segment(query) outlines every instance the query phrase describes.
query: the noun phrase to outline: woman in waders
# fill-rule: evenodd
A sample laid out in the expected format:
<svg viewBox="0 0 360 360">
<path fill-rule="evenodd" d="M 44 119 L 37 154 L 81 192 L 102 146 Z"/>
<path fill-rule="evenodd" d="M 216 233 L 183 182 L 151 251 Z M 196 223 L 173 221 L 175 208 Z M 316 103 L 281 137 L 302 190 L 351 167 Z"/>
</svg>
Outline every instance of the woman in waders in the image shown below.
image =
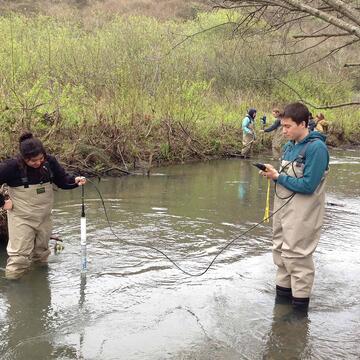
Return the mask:
<svg viewBox="0 0 360 360">
<path fill-rule="evenodd" d="M 0 185 L 6 183 L 8 187 L 10 198 L 4 202 L 4 208 L 7 209 L 9 240 L 7 248 L 8 258 L 5 275 L 9 279 L 18 279 L 29 269 L 32 262 L 36 262 L 46 265 L 50 252 L 48 244 L 52 231 L 52 220 L 51 213 L 53 205 L 53 184 L 62 189 L 72 189 L 87 182 L 84 177 L 75 177 L 67 174 L 54 157 L 46 153 L 42 143 L 30 133 L 24 133 L 19 140 L 20 154 L 15 158 L 6 161 L 0 165 Z"/>
<path fill-rule="evenodd" d="M 251 153 L 252 146 L 255 140 L 255 136 L 254 123 L 256 115 L 256 109 L 249 109 L 249 110 L 246 116 L 242 121 L 242 125 L 243 137 L 242 144 L 243 146 L 241 152 L 241 157 L 245 158 L 250 157 Z"/>
</svg>

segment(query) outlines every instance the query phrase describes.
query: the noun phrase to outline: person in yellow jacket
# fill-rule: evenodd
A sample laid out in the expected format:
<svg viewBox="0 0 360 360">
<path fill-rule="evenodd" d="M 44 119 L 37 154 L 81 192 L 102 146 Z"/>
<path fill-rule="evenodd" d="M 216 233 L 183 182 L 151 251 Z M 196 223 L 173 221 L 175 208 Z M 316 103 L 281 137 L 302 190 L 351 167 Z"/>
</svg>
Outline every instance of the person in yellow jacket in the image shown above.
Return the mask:
<svg viewBox="0 0 360 360">
<path fill-rule="evenodd" d="M 277 295 L 289 298 L 295 309 L 307 310 L 314 280 L 315 270 L 313 260 L 313 254 L 319 242 L 325 207 L 325 181 L 329 165 L 329 154 L 325 142 L 325 136 L 316 131 L 310 131 L 308 127 L 309 111 L 306 106 L 300 103 L 293 103 L 285 107 L 281 123 L 285 137 L 290 140 L 284 147 L 282 158 L 281 167 L 279 171 L 269 164 L 266 164 L 266 171 L 261 171 L 261 174 L 273 180 L 276 188 L 274 204 L 273 229 L 273 256 L 274 262 L 277 266 L 276 283 L 276 289 Z"/>
<path fill-rule="evenodd" d="M 322 113 L 320 113 L 315 116 L 315 124 L 316 122 L 315 130 L 321 133 L 325 133 L 325 135 L 328 131 L 328 127 L 329 127 L 328 121 L 327 121 Z"/>
<path fill-rule="evenodd" d="M 8 257 L 5 274 L 7 279 L 18 279 L 29 269 L 32 262 L 46 264 L 50 253 L 49 242 L 52 230 L 53 184 L 62 189 L 72 189 L 85 184 L 86 180 L 84 177 L 75 177 L 66 173 L 55 158 L 47 154 L 40 140 L 36 138 L 30 133 L 25 133 L 19 137 L 19 155 L 15 158 L 6 161 L 0 164 L 0 184 L 8 184 L 9 199 L 0 198 L 0 202 L 7 211 L 9 236 L 7 248 Z"/>
</svg>

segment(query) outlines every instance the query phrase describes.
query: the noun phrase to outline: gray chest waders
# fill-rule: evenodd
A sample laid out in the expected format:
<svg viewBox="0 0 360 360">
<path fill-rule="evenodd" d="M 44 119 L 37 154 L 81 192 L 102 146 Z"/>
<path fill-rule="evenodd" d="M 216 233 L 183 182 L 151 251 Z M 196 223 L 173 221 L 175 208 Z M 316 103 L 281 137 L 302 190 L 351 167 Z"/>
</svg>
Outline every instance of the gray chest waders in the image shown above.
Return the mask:
<svg viewBox="0 0 360 360">
<path fill-rule="evenodd" d="M 250 156 L 253 144 L 255 139 L 254 130 L 253 119 L 248 116 L 248 117 L 250 120 L 248 127 L 252 132 L 253 133 L 247 133 L 243 132 L 242 145 L 241 155 L 244 157 L 246 157 Z"/>
<path fill-rule="evenodd" d="M 272 141 L 272 154 L 274 159 L 279 160 L 281 156 L 281 149 L 283 145 L 285 142 L 285 138 L 283 135 L 282 130 L 282 126 L 279 126 L 274 132 L 273 138 Z"/>
<path fill-rule="evenodd" d="M 51 182 L 34 185 L 28 185 L 17 187 L 9 187 L 9 194 L 13 204 L 13 209 L 8 211 L 8 217 L 9 239 L 7 250 L 9 256 L 6 268 L 6 278 L 17 278 L 22 276 L 25 271 L 29 268 L 32 261 L 46 263 L 50 252 L 48 244 L 52 230 L 52 222 L 51 213 L 53 206 L 53 186 Z"/>
<path fill-rule="evenodd" d="M 308 195 L 297 193 L 286 206 L 273 216 L 273 256 L 274 262 L 278 267 L 276 278 L 276 284 L 282 287 L 291 288 L 293 296 L 299 298 L 309 298 L 314 280 L 314 272 L 315 272 L 312 255 L 316 248 L 319 240 L 323 220 L 325 205 L 325 173 L 320 183 L 313 194 Z M 309 143 L 307 143 L 300 153 L 297 161 L 293 162 L 282 160 L 281 166 L 282 172 L 289 176 L 299 178 L 303 177 L 305 151 Z M 277 197 L 275 194 L 274 207 L 274 212 L 281 207 L 289 196 L 293 193 L 281 185 L 277 184 Z"/>
</svg>

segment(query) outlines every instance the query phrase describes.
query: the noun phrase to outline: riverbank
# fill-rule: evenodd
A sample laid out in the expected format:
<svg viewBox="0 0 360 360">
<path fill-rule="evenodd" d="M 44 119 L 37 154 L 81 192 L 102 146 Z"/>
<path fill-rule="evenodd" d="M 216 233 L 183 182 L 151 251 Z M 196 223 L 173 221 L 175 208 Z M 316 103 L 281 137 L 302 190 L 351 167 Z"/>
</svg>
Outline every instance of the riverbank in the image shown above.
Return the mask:
<svg viewBox="0 0 360 360">
<path fill-rule="evenodd" d="M 136 172 L 148 174 L 152 168 L 158 166 L 231 157 L 241 153 L 242 145 L 241 117 L 236 121 L 230 122 L 220 121 L 216 123 L 212 122 L 209 126 L 204 122 L 186 122 L 171 118 L 158 120 L 154 116 L 138 114 L 134 116 L 125 124 L 110 124 L 104 119 L 97 125 L 92 124 L 74 127 L 70 130 L 64 129 L 61 125 L 44 130 L 39 130 L 36 134 L 44 143 L 45 147 L 49 153 L 56 155 L 58 159 L 68 170 L 80 175 L 104 176 L 109 175 L 114 176 Z M 327 134 L 327 144 L 332 147 L 343 147 L 358 146 L 360 142 L 346 140 L 344 129 L 338 123 L 330 122 L 329 130 Z M 254 153 L 271 153 L 272 134 L 257 132 L 253 147 Z M 7 143 L 4 148 L 12 149 L 12 156 L 16 154 L 18 133 L 11 133 L 6 139 Z"/>
<path fill-rule="evenodd" d="M 134 158 L 133 162 L 128 164 L 120 163 L 110 165 L 109 163 L 103 164 L 100 168 L 98 164 L 97 170 L 92 170 L 88 168 L 89 164 L 85 167 L 83 161 L 78 163 L 74 162 L 70 166 L 66 166 L 66 160 L 63 159 L 65 168 L 70 172 L 74 172 L 78 174 L 85 174 L 89 176 L 115 176 L 113 177 L 135 174 L 151 175 L 153 169 L 160 166 L 171 165 L 182 163 L 189 163 L 220 159 L 223 158 L 237 157 L 241 150 L 241 143 L 237 145 L 240 147 L 234 146 L 233 148 L 229 147 L 226 148 L 227 153 L 220 154 L 204 154 L 200 158 L 199 151 L 193 153 L 198 157 L 187 158 L 186 161 L 182 159 L 165 160 L 160 157 L 154 152 L 148 163 L 144 160 L 139 161 L 140 157 Z M 4 245 L 7 241 L 7 222 L 6 211 L 0 209 L 0 244 Z M 255 148 L 254 156 L 258 156 L 262 154 L 267 157 L 271 152 L 271 149 L 268 145 L 270 140 L 269 136 L 265 139 L 259 139 L 259 144 Z M 329 148 L 334 151 L 342 151 L 360 149 L 360 145 L 356 145 L 342 144 L 341 146 L 335 147 L 328 144 Z"/>
</svg>

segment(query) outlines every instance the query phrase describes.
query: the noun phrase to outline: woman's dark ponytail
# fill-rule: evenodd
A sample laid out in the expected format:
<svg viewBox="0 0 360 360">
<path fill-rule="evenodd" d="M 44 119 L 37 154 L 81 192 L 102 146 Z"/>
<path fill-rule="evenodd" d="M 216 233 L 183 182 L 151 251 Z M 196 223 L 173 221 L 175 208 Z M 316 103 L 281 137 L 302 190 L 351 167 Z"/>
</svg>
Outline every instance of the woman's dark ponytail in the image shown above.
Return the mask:
<svg viewBox="0 0 360 360">
<path fill-rule="evenodd" d="M 46 154 L 45 150 L 41 141 L 33 136 L 33 134 L 29 132 L 24 132 L 19 138 L 19 147 L 20 153 L 22 158 L 27 160 L 42 154 L 45 156 Z"/>
<path fill-rule="evenodd" d="M 24 132 L 19 138 L 19 142 L 21 145 L 21 142 L 25 141 L 25 140 L 33 138 L 33 134 L 30 132 Z"/>
</svg>

